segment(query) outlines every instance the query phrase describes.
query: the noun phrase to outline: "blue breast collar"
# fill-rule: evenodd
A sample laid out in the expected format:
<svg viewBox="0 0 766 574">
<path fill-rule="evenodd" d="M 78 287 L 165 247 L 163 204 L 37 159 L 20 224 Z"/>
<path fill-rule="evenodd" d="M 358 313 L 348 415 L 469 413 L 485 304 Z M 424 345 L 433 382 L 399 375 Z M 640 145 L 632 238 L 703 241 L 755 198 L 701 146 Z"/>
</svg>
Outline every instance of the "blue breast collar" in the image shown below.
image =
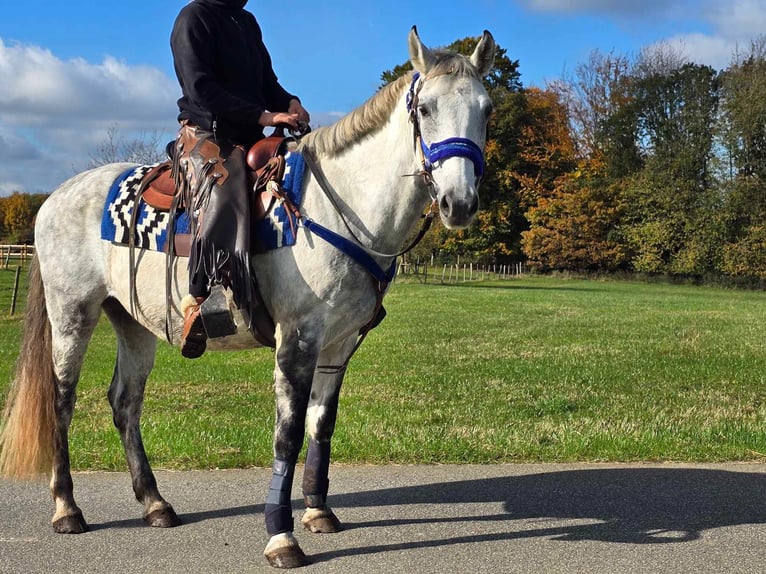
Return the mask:
<svg viewBox="0 0 766 574">
<path fill-rule="evenodd" d="M 394 258 L 391 265 L 386 271 L 363 249 L 359 245 L 347 238 L 335 232 L 328 229 L 305 216 L 302 219 L 302 224 L 306 229 L 320 237 L 333 246 L 351 258 L 360 265 L 374 277 L 381 284 L 386 285 L 392 281 L 396 273 L 396 258 Z"/>
</svg>

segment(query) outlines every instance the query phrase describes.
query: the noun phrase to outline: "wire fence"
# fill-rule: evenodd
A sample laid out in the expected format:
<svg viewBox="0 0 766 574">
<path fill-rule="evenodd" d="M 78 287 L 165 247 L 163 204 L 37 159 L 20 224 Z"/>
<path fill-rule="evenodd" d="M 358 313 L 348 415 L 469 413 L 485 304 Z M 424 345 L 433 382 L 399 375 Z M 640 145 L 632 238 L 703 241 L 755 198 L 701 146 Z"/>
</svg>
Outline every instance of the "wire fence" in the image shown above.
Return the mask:
<svg viewBox="0 0 766 574">
<path fill-rule="evenodd" d="M 462 262 L 458 259 L 449 263 L 430 261 L 421 261 L 419 257 L 413 261 L 402 258 L 398 264 L 397 277 L 408 280 L 414 280 L 424 284 L 452 284 L 492 280 L 504 280 L 525 275 L 528 271 L 527 266 L 521 262 L 497 265 L 488 265 Z M 19 313 L 25 301 L 28 277 L 28 267 L 34 254 L 34 245 L 0 245 L 0 314 L 12 316 Z"/>
<path fill-rule="evenodd" d="M 497 265 L 488 265 L 472 263 L 460 263 L 459 260 L 447 263 L 423 262 L 418 258 L 414 262 L 402 259 L 398 266 L 398 277 L 403 278 L 413 279 L 424 284 L 430 283 L 437 284 L 451 284 L 490 280 L 503 280 L 525 275 L 528 271 L 526 264 L 521 262 Z"/>
</svg>

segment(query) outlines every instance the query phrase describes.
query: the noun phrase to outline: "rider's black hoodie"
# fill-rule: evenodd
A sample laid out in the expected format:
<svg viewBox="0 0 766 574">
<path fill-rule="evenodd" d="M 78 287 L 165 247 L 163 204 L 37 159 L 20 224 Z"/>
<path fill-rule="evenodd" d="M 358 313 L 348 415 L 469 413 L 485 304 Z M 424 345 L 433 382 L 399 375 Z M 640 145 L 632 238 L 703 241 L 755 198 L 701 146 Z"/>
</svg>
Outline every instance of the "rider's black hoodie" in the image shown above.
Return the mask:
<svg viewBox="0 0 766 574">
<path fill-rule="evenodd" d="M 209 131 L 215 130 L 217 136 L 247 146 L 263 136 L 263 129 L 257 122 L 264 111 L 280 112 L 287 111 L 290 99 L 295 98 L 280 85 L 273 70 L 270 56 L 263 42 L 261 30 L 254 16 L 243 8 L 248 0 L 195 0 L 183 8 L 176 19 L 171 36 L 171 45 L 176 73 L 184 95 L 178 100 L 179 120 L 185 119 Z"/>
</svg>

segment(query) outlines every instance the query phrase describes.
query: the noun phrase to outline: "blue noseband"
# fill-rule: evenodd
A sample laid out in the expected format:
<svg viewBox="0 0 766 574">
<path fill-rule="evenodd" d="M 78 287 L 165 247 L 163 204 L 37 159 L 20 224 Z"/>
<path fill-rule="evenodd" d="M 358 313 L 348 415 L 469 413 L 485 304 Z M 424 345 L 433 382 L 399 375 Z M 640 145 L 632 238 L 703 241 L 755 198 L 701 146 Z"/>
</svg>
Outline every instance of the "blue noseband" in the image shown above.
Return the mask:
<svg viewBox="0 0 766 574">
<path fill-rule="evenodd" d="M 420 145 L 423 155 L 424 169 L 430 173 L 437 161 L 453 157 L 464 157 L 470 159 L 474 165 L 474 173 L 477 178 L 483 177 L 485 163 L 482 149 L 470 139 L 458 137 L 454 137 L 427 145 L 422 137 L 417 116 L 417 94 L 416 85 L 420 75 L 417 71 L 413 77 L 410 89 L 407 98 L 407 109 L 414 124 L 416 136 L 420 141 Z"/>
<path fill-rule="evenodd" d="M 474 165 L 474 173 L 476 177 L 482 177 L 484 172 L 484 160 L 482 151 L 476 143 L 469 139 L 455 137 L 444 140 L 440 142 L 436 142 L 428 146 L 421 137 L 420 141 L 424 156 L 426 169 L 430 171 L 434 168 L 434 163 L 442 159 L 453 157 L 465 157 L 471 160 Z"/>
</svg>

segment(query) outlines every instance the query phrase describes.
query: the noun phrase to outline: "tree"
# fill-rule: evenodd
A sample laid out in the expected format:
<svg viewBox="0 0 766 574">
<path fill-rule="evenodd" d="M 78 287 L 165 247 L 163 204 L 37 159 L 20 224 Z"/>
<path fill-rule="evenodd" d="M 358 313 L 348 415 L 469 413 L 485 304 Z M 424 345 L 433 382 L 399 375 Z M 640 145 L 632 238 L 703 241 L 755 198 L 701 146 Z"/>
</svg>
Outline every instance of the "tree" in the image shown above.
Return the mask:
<svg viewBox="0 0 766 574">
<path fill-rule="evenodd" d="M 576 144 L 578 158 L 590 160 L 592 166 L 603 165 L 606 175 L 613 178 L 620 178 L 641 169 L 642 163 L 636 143 L 636 122 L 633 88 L 633 64 L 627 57 L 613 53 L 605 54 L 598 51 L 592 51 L 587 61 L 577 66 L 574 78 L 553 83 L 550 88 L 557 93 L 567 108 L 573 136 Z"/>
<path fill-rule="evenodd" d="M 627 266 L 628 253 L 620 227 L 625 208 L 623 178 L 640 167 L 641 163 L 634 141 L 635 125 L 629 61 L 624 57 L 593 52 L 587 61 L 577 67 L 574 78 L 553 83 L 545 92 L 528 90 L 526 99 L 535 121 L 524 133 L 520 154 L 528 163 L 538 167 L 529 171 L 534 178 L 520 176 L 530 228 L 523 235 L 523 248 L 531 264 L 543 270 L 558 269 L 585 270 L 614 270 Z"/>
<path fill-rule="evenodd" d="M 7 198 L 5 202 L 4 226 L 7 231 L 10 242 L 20 242 L 31 239 L 24 233 L 28 233 L 32 225 L 32 213 L 26 195 L 16 192 Z"/>
<path fill-rule="evenodd" d="M 712 165 L 714 137 L 719 98 L 719 82 L 717 72 L 708 66 L 684 64 L 674 69 L 667 70 L 667 59 L 663 58 L 655 69 L 645 63 L 635 85 L 639 126 L 638 137 L 645 163 L 640 175 L 634 178 L 628 192 L 628 229 L 626 233 L 636 254 L 633 266 L 640 271 L 700 274 L 710 271 L 717 260 L 718 242 L 717 222 L 713 216 L 717 200 L 717 191 L 714 185 Z"/>
<path fill-rule="evenodd" d="M 131 139 L 126 139 L 119 134 L 118 125 L 111 125 L 107 130 L 105 139 L 90 156 L 89 168 L 119 162 L 130 162 L 147 165 L 165 160 L 164 147 L 161 143 L 161 135 L 159 131 L 149 132 L 141 131 Z"/>
<path fill-rule="evenodd" d="M 624 211 L 624 205 L 613 200 L 622 197 L 621 190 L 613 190 L 608 182 L 574 172 L 563 176 L 558 180 L 555 194 L 540 200 L 528 213 L 531 229 L 524 233 L 523 245 L 530 263 L 544 271 L 553 270 L 615 271 L 625 266 L 629 259 L 629 254 L 616 222 L 620 220 Z"/>
<path fill-rule="evenodd" d="M 509 58 L 505 49 L 498 46 L 493 69 L 482 79 L 494 106 L 494 112 L 490 122 L 485 151 L 486 168 L 481 188 L 481 209 L 477 217 L 478 224 L 454 235 L 438 234 L 442 240 L 438 251 L 467 255 L 477 259 L 496 261 L 523 257 L 520 246 L 521 231 L 527 228 L 527 223 L 519 206 L 518 183 L 512 175 L 521 169 L 517 166 L 519 145 L 518 140 L 519 126 L 525 114 L 524 95 L 518 70 L 519 62 Z M 468 37 L 454 42 L 446 49 L 466 55 L 473 53 L 479 39 Z M 412 70 L 411 63 L 406 62 L 382 73 L 383 86 Z"/>
<path fill-rule="evenodd" d="M 5 226 L 5 222 L 6 204 L 9 198 L 5 197 L 0 197 L 0 242 L 4 241 L 6 237 L 7 233 Z"/>
<path fill-rule="evenodd" d="M 721 270 L 729 275 L 757 277 L 766 280 L 766 259 L 764 253 L 766 242 L 766 38 L 761 37 L 751 43 L 748 51 L 736 54 L 729 68 L 721 74 L 721 109 L 720 140 L 725 151 L 721 172 L 723 179 L 726 183 L 726 191 L 722 196 L 723 242 Z"/>
</svg>

